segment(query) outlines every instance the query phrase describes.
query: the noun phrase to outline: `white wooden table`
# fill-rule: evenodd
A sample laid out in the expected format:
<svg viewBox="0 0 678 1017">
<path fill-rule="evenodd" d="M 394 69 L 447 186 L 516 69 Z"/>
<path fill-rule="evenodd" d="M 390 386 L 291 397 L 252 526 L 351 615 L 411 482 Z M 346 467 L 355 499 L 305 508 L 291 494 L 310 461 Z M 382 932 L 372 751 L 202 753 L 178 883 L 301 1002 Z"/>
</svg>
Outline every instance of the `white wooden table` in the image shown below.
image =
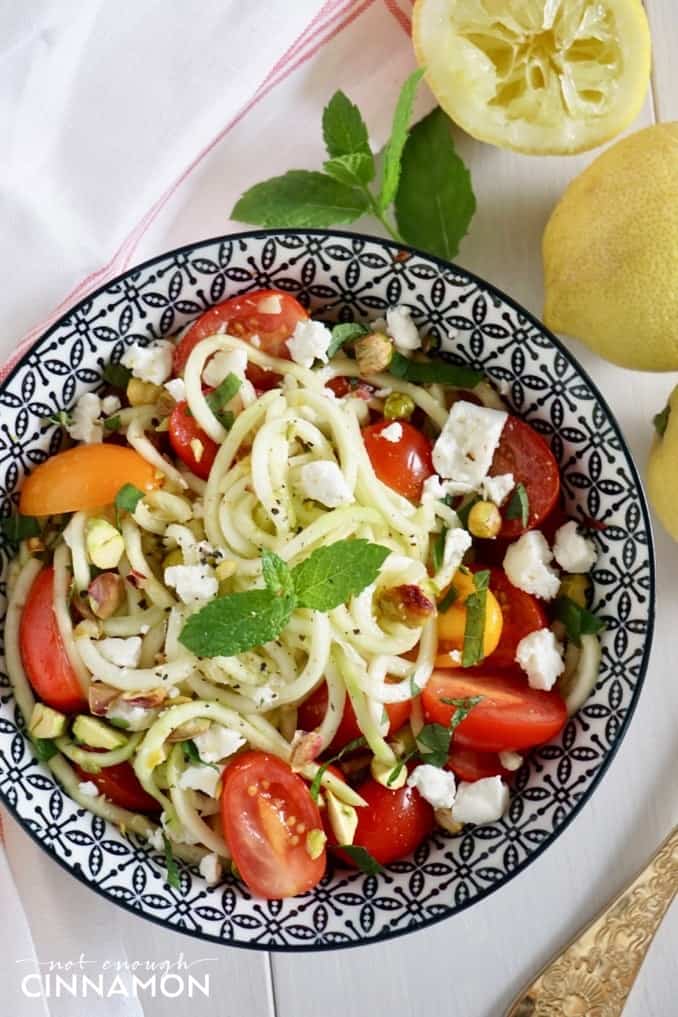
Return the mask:
<svg viewBox="0 0 678 1017">
<path fill-rule="evenodd" d="M 211 999 L 144 999 L 143 1010 L 120 1004 L 120 1015 L 218 1017 L 368 1017 L 376 1012 L 395 1017 L 430 1014 L 464 1017 L 499 1017 L 518 987 L 635 872 L 678 818 L 675 776 L 678 759 L 678 682 L 676 674 L 678 598 L 678 548 L 657 526 L 658 611 L 654 650 L 646 683 L 633 723 L 606 777 L 580 815 L 547 852 L 508 885 L 464 913 L 427 930 L 382 945 L 310 955 L 265 954 L 219 947 L 161 929 L 111 906 L 62 872 L 12 823 L 7 832 L 15 873 L 41 960 L 76 957 L 84 950 L 95 959 L 102 930 L 118 939 L 120 957 L 176 961 L 181 952 L 188 961 L 206 960 L 195 972 L 210 970 Z M 593 159 L 591 153 L 574 159 L 532 159 L 503 152 L 458 136 L 459 149 L 471 168 L 480 206 L 458 262 L 488 278 L 538 314 L 542 308 L 540 238 L 549 212 L 568 180 Z M 651 438 L 651 421 L 678 378 L 629 373 L 603 362 L 573 342 L 572 347 L 607 398 L 642 470 Z M 678 909 L 666 918 L 628 1003 L 627 1017 L 669 1017 L 678 1012 Z M 678 119 L 678 11 L 673 0 L 647 0 L 654 42 L 654 70 L 651 94 L 636 128 L 661 120 Z M 171 229 L 165 231 L 164 248 L 217 230 L 201 221 L 198 205 L 176 209 Z M 50 1000 L 52 1017 L 73 1017 L 85 1009 L 100 1013 L 97 1001 Z M 317 99 L 302 94 L 309 80 L 297 76 L 283 87 L 317 111 Z M 138 258 L 158 250 L 158 237 L 150 234 Z M 11 930 L 7 931 L 3 949 L 11 951 Z M 0 352 L 6 356 L 11 345 L 6 339 Z"/>
</svg>

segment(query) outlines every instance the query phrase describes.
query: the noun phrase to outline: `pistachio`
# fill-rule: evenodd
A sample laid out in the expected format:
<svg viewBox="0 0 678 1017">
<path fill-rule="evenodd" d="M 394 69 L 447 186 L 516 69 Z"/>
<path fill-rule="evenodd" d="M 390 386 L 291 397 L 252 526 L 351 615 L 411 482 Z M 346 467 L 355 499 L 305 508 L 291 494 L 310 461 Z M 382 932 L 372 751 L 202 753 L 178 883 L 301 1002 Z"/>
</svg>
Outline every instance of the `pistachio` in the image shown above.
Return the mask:
<svg viewBox="0 0 678 1017">
<path fill-rule="evenodd" d="M 125 549 L 124 541 L 120 532 L 107 520 L 99 517 L 88 519 L 86 530 L 86 547 L 88 556 L 91 562 L 97 567 L 105 570 L 117 567 Z"/>
<path fill-rule="evenodd" d="M 102 682 L 93 681 L 90 685 L 88 693 L 88 697 L 90 712 L 96 716 L 105 716 L 108 708 L 120 694 L 119 690 Z"/>
<path fill-rule="evenodd" d="M 151 382 L 147 382 L 137 378 L 131 378 L 127 384 L 126 395 L 131 406 L 138 406 L 155 403 L 160 398 L 164 391 L 162 386 L 156 385 Z"/>
<path fill-rule="evenodd" d="M 358 823 L 358 815 L 355 807 L 342 802 L 331 792 L 325 788 L 325 793 L 327 801 L 328 818 L 333 832 L 340 845 L 352 845 Z"/>
<path fill-rule="evenodd" d="M 378 596 L 377 607 L 385 619 L 402 624 L 408 627 L 416 628 L 424 624 L 427 619 L 435 615 L 436 611 L 435 602 L 426 595 L 421 587 L 415 584 L 402 584 L 382 591 Z"/>
<path fill-rule="evenodd" d="M 379 373 L 387 369 L 393 357 L 393 343 L 385 334 L 378 332 L 372 332 L 359 338 L 354 344 L 354 349 L 357 363 L 361 375 L 370 375 Z"/>
<path fill-rule="evenodd" d="M 167 739 L 168 742 L 173 743 L 184 741 L 195 737 L 203 733 L 209 729 L 211 723 L 208 719 L 200 717 L 195 717 L 180 725 L 171 732 Z"/>
<path fill-rule="evenodd" d="M 322 749 L 322 738 L 319 731 L 307 732 L 297 730 L 294 735 L 291 745 L 290 765 L 295 769 L 299 769 L 311 762 L 318 756 Z"/>
<path fill-rule="evenodd" d="M 102 619 L 106 619 L 113 615 L 122 601 L 124 593 L 124 581 L 118 573 L 108 572 L 103 572 L 92 580 L 88 588 L 88 601 L 90 609 L 95 616 Z"/>
<path fill-rule="evenodd" d="M 307 833 L 306 838 L 306 850 L 309 856 L 313 860 L 318 859 L 323 853 L 327 839 L 326 835 L 322 829 L 314 828 Z"/>
</svg>

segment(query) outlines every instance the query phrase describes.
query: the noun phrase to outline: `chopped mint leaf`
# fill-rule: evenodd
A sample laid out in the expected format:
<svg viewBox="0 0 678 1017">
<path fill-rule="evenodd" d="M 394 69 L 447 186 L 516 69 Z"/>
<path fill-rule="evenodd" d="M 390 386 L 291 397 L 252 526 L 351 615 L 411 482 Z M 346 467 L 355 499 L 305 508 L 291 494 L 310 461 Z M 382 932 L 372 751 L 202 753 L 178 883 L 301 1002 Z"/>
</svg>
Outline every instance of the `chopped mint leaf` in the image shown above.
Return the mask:
<svg viewBox="0 0 678 1017">
<path fill-rule="evenodd" d="M 520 519 L 523 527 L 527 526 L 529 515 L 529 501 L 526 489 L 522 482 L 518 482 L 515 487 L 505 511 L 505 515 L 507 519 L 511 519 L 516 518 Z"/>
<path fill-rule="evenodd" d="M 118 363 L 109 362 L 103 369 L 102 374 L 103 379 L 110 385 L 115 388 L 125 391 L 132 376 L 131 370 Z"/>
<path fill-rule="evenodd" d="M 347 344 L 360 337 L 370 332 L 369 328 L 361 323 L 356 322 L 338 323 L 332 327 L 332 337 L 327 350 L 327 355 L 330 360 L 335 356 L 337 352 Z"/>
<path fill-rule="evenodd" d="M 426 764 L 441 768 L 445 766 L 449 754 L 451 740 L 455 729 L 468 715 L 475 705 L 480 702 L 482 697 L 475 696 L 462 699 L 454 699 L 442 698 L 442 702 L 448 705 L 453 705 L 455 709 L 447 726 L 436 723 L 426 724 L 417 735 L 417 744 L 421 761 Z"/>
<path fill-rule="evenodd" d="M 165 855 L 165 859 L 167 874 L 167 883 L 172 887 L 176 889 L 180 888 L 180 878 L 178 866 L 173 854 L 171 844 L 166 834 L 163 831 L 163 840 Z"/>
<path fill-rule="evenodd" d="M 32 738 L 31 740 L 34 747 L 37 758 L 42 762 L 46 762 L 59 752 L 56 742 L 52 739 L 42 738 Z"/>
<path fill-rule="evenodd" d="M 653 417 L 653 423 L 657 433 L 661 438 L 665 434 L 668 424 L 671 408 L 668 403 L 667 406 L 659 413 Z"/>
<path fill-rule="evenodd" d="M 416 361 L 408 358 L 399 353 L 394 351 L 388 370 L 393 376 L 418 384 L 438 384 L 461 388 L 473 388 L 483 379 L 483 373 L 470 368 L 451 364 L 441 360 Z"/>
<path fill-rule="evenodd" d="M 462 667 L 470 667 L 484 658 L 484 639 L 487 592 L 489 585 L 490 573 L 488 569 L 473 574 L 475 592 L 469 595 L 466 601 L 466 619 L 462 657 Z"/>
<path fill-rule="evenodd" d="M 292 577 L 299 607 L 323 611 L 329 611 L 342 604 L 374 582 L 382 565 L 390 553 L 390 549 L 361 539 L 340 541 L 318 549 L 292 570 Z"/>
<path fill-rule="evenodd" d="M 303 170 L 292 170 L 281 176 L 269 179 L 253 186 L 244 193 L 233 208 L 230 218 L 260 226 L 298 228 L 317 227 L 322 228 L 341 223 L 351 223 L 367 211 L 368 201 L 365 193 L 356 188 L 350 187 L 328 175 L 319 172 Z"/>
<path fill-rule="evenodd" d="M 435 538 L 432 545 L 431 552 L 432 565 L 434 572 L 438 572 L 442 566 L 444 558 L 444 552 L 448 529 L 444 527 L 441 531 Z"/>
<path fill-rule="evenodd" d="M 390 137 L 384 149 L 384 162 L 382 179 L 378 202 L 379 208 L 383 211 L 392 203 L 396 196 L 401 176 L 401 163 L 404 149 L 408 136 L 408 132 L 416 90 L 424 72 L 424 68 L 419 68 L 408 77 L 402 87 L 395 109 Z"/>
<path fill-rule="evenodd" d="M 330 765 L 340 760 L 349 753 L 363 747 L 367 744 L 365 738 L 362 736 L 346 743 L 338 753 L 327 760 L 319 767 L 314 777 L 309 789 L 310 794 L 313 800 L 317 802 L 321 787 L 323 776 Z"/>
<path fill-rule="evenodd" d="M 568 638 L 574 642 L 577 646 L 581 645 L 581 635 L 596 634 L 604 628 L 604 623 L 591 612 L 566 596 L 559 596 L 556 600 L 554 606 L 555 617 L 564 624 Z"/>
<path fill-rule="evenodd" d="M 234 422 L 234 415 L 232 411 L 226 410 L 226 406 L 234 397 L 240 389 L 242 382 L 235 374 L 229 373 L 225 379 L 211 392 L 206 397 L 207 404 L 226 430 L 230 430 Z"/>
<path fill-rule="evenodd" d="M 383 868 L 366 849 L 358 845 L 340 845 L 340 850 L 346 854 L 361 871 L 369 875 L 375 875 L 383 872 Z"/>
<path fill-rule="evenodd" d="M 125 511 L 133 513 L 138 503 L 144 496 L 144 492 L 139 489 L 133 484 L 127 483 L 120 488 L 115 497 L 114 504 L 116 519 L 116 525 L 119 530 L 119 518 L 120 512 Z"/>
<path fill-rule="evenodd" d="M 0 519 L 0 530 L 10 544 L 16 546 L 23 540 L 40 535 L 41 529 L 37 519 L 31 516 L 25 516 L 18 513 L 17 514 Z"/>
<path fill-rule="evenodd" d="M 458 592 L 454 586 L 450 585 L 447 591 L 443 597 L 438 603 L 437 607 L 440 614 L 445 613 L 455 602 L 458 598 Z"/>
<path fill-rule="evenodd" d="M 120 415 L 115 415 L 104 420 L 103 425 L 105 431 L 113 432 L 119 430 L 121 423 L 121 419 Z"/>
</svg>

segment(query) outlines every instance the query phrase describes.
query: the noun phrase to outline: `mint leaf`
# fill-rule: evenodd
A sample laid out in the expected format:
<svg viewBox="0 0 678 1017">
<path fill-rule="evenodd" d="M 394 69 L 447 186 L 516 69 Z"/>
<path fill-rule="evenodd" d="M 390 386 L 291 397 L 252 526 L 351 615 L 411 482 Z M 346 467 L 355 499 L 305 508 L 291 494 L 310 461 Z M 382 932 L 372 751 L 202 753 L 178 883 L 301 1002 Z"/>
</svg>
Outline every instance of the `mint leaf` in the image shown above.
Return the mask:
<svg viewBox="0 0 678 1017">
<path fill-rule="evenodd" d="M 261 645 L 277 637 L 289 620 L 295 605 L 294 597 L 277 594 L 268 589 L 254 589 L 217 598 L 189 617 L 179 636 L 180 642 L 196 655 L 204 657 L 231 656 Z"/>
<path fill-rule="evenodd" d="M 445 544 L 448 530 L 445 526 L 436 537 L 433 543 L 431 551 L 431 559 L 434 572 L 438 572 L 443 564 L 444 556 Z"/>
<path fill-rule="evenodd" d="M 604 623 L 588 610 L 566 596 L 560 596 L 555 600 L 554 609 L 555 618 L 564 624 L 568 638 L 572 640 L 577 646 L 581 646 L 581 635 L 596 634 L 604 628 Z"/>
<path fill-rule="evenodd" d="M 46 762 L 58 753 L 59 749 L 53 739 L 39 738 L 31 738 L 37 758 L 42 762 Z"/>
<path fill-rule="evenodd" d="M 234 397 L 240 389 L 242 382 L 235 374 L 229 373 L 219 386 L 206 396 L 206 401 L 213 413 L 226 429 L 230 430 L 234 421 L 234 416 L 232 412 L 225 409 L 227 405 Z"/>
<path fill-rule="evenodd" d="M 436 383 L 453 387 L 468 388 L 474 387 L 484 378 L 482 373 L 471 368 L 450 364 L 441 360 L 417 361 L 409 359 L 396 351 L 394 351 L 388 370 L 393 376 L 418 384 L 431 384 Z"/>
<path fill-rule="evenodd" d="M 278 555 L 271 551 L 265 549 L 262 553 L 262 569 L 266 588 L 277 596 L 292 596 L 294 592 L 294 586 L 290 570 L 287 565 Z"/>
<path fill-rule="evenodd" d="M 119 430 L 121 423 L 121 419 L 120 415 L 115 415 L 104 420 L 103 425 L 105 431 L 113 432 Z"/>
<path fill-rule="evenodd" d="M 363 155 L 371 161 L 371 171 L 364 183 L 370 182 L 374 175 L 374 160 L 369 144 L 367 127 L 357 106 L 350 101 L 343 91 L 338 90 L 332 97 L 323 111 L 322 120 L 323 137 L 328 154 L 331 158 L 339 158 L 356 154 Z"/>
<path fill-rule="evenodd" d="M 292 570 L 292 577 L 299 606 L 322 611 L 329 611 L 344 603 L 352 596 L 356 595 L 375 580 L 383 563 L 391 552 L 388 548 L 360 539 L 339 541 L 317 550 Z"/>
<path fill-rule="evenodd" d="M 396 220 L 403 237 L 409 242 L 448 260 L 456 256 L 460 242 L 466 233 L 476 208 L 469 172 L 455 150 L 450 130 L 450 121 L 440 108 L 434 110 L 412 128 L 403 152 L 401 177 L 395 201 Z"/>
<path fill-rule="evenodd" d="M 303 170 L 292 170 L 281 176 L 269 179 L 253 186 L 242 195 L 231 212 L 232 219 L 263 226 L 299 228 L 312 227 L 326 227 L 337 224 L 353 222 L 368 209 L 368 198 L 359 190 L 349 187 L 328 175 L 318 172 Z"/>
<path fill-rule="evenodd" d="M 669 404 L 659 413 L 653 417 L 653 423 L 657 433 L 661 438 L 665 434 L 668 424 L 671 408 Z"/>
<path fill-rule="evenodd" d="M 327 350 L 327 355 L 328 359 L 332 359 L 341 348 L 348 343 L 369 333 L 369 328 L 358 322 L 348 322 L 334 325 L 331 331 L 332 337 Z"/>
<path fill-rule="evenodd" d="M 529 515 L 529 498 L 525 487 L 522 482 L 518 482 L 515 487 L 513 493 L 505 510 L 505 517 L 509 519 L 519 518 L 523 527 L 527 526 Z"/>
<path fill-rule="evenodd" d="M 9 543 L 16 546 L 25 539 L 39 536 L 41 532 L 40 526 L 36 518 L 29 516 L 25 516 L 18 513 L 17 514 L 0 519 L 0 529 Z"/>
<path fill-rule="evenodd" d="M 139 489 L 133 484 L 127 483 L 120 488 L 115 497 L 114 502 L 116 525 L 118 529 L 120 528 L 119 515 L 121 511 L 125 511 L 133 513 L 138 503 L 144 496 L 144 492 Z"/>
<path fill-rule="evenodd" d="M 393 201 L 397 193 L 401 172 L 401 160 L 405 144 L 407 140 L 409 123 L 411 116 L 415 93 L 424 71 L 420 68 L 413 72 L 406 80 L 401 90 L 395 110 L 390 138 L 384 150 L 384 166 L 381 186 L 378 202 L 379 207 L 383 212 Z M 427 195 L 431 198 L 432 194 Z"/>
<path fill-rule="evenodd" d="M 454 603 L 458 598 L 458 592 L 454 586 L 450 585 L 445 595 L 438 603 L 437 607 L 440 614 L 445 613 Z"/>
<path fill-rule="evenodd" d="M 384 871 L 382 866 L 376 860 L 366 849 L 358 845 L 340 845 L 340 850 L 344 852 L 362 872 L 371 875 L 375 875 Z"/>
<path fill-rule="evenodd" d="M 466 601 L 466 619 L 462 657 L 462 667 L 470 667 L 484 658 L 484 638 L 487 591 L 489 584 L 490 573 L 488 569 L 474 573 L 473 577 L 475 592 L 469 595 Z"/>
<path fill-rule="evenodd" d="M 120 364 L 111 362 L 104 366 L 102 373 L 103 380 L 113 387 L 118 389 L 125 390 L 132 376 L 131 370 Z"/>
<path fill-rule="evenodd" d="M 361 187 L 367 184 L 374 176 L 374 163 L 371 152 L 369 156 L 362 152 L 354 152 L 325 161 L 323 167 L 326 173 L 335 179 L 352 187 Z"/>
<path fill-rule="evenodd" d="M 172 887 L 176 889 L 180 888 L 180 877 L 177 863 L 173 855 L 171 844 L 166 834 L 162 833 L 165 855 L 165 859 L 167 874 L 167 883 Z"/>
<path fill-rule="evenodd" d="M 458 725 L 467 717 L 470 712 L 478 703 L 482 701 L 482 695 L 462 698 L 451 698 L 441 697 L 441 702 L 455 707 L 455 710 L 451 717 L 449 724 L 450 733 L 452 734 Z"/>
<path fill-rule="evenodd" d="M 196 765 L 204 765 L 219 771 L 219 767 L 215 763 L 211 763 L 203 760 L 194 741 L 189 739 L 181 743 L 184 757 L 186 761 Z"/>
<path fill-rule="evenodd" d="M 420 758 L 423 763 L 437 767 L 443 767 L 447 761 L 451 737 L 451 733 L 448 727 L 437 723 L 431 723 L 422 727 L 417 737 Z"/>
<path fill-rule="evenodd" d="M 331 764 L 340 760 L 347 754 L 359 748 L 366 746 L 366 739 L 362 736 L 347 742 L 338 753 L 325 761 L 318 769 L 314 777 L 309 789 L 310 794 L 314 801 L 318 801 L 323 776 L 328 768 Z"/>
</svg>

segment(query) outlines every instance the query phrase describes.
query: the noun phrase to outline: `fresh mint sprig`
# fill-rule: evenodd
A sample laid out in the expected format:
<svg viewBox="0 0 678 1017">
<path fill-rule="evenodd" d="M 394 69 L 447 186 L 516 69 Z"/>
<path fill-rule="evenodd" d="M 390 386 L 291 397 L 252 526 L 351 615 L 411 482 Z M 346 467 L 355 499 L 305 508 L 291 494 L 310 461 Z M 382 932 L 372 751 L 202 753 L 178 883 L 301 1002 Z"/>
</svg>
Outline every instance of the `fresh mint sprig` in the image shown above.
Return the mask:
<svg viewBox="0 0 678 1017">
<path fill-rule="evenodd" d="M 326 612 L 337 607 L 372 583 L 390 552 L 388 548 L 361 539 L 340 541 L 315 551 L 292 570 L 275 554 L 267 551 L 262 557 L 262 569 L 266 587 L 228 595 L 212 601 L 188 619 L 181 632 L 179 639 L 190 651 L 202 657 L 229 656 L 254 648 L 276 638 L 285 626 L 296 608 L 305 608 Z"/>
<path fill-rule="evenodd" d="M 409 130 L 415 94 L 424 70 L 414 71 L 403 84 L 396 106 L 390 138 L 384 147 L 382 177 L 376 190 L 370 187 L 377 175 L 375 159 L 369 144 L 367 127 L 359 110 L 341 90 L 334 94 L 322 113 L 322 130 L 328 157 L 322 171 L 294 170 L 254 185 L 241 196 L 231 212 L 231 218 L 256 225 L 272 227 L 309 228 L 351 223 L 366 213 L 375 217 L 396 242 L 413 244 L 447 259 L 454 257 L 475 211 L 475 200 L 468 171 L 454 149 L 448 117 L 438 108 Z"/>
</svg>

